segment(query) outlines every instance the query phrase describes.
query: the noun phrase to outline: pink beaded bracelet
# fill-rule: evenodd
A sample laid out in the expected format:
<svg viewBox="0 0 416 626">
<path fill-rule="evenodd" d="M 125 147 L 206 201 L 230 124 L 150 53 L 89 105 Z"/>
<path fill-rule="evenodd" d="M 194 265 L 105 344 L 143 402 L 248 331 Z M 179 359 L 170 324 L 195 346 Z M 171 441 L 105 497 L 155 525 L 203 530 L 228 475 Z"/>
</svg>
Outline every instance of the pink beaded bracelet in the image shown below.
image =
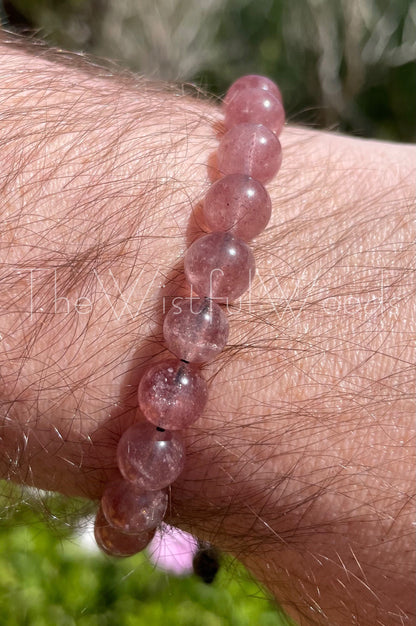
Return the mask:
<svg viewBox="0 0 416 626">
<path fill-rule="evenodd" d="M 263 185 L 271 180 L 279 170 L 282 158 L 281 146 L 278 137 L 284 125 L 285 116 L 280 90 L 270 79 L 255 75 L 240 77 L 228 90 L 223 103 L 225 132 L 218 148 L 217 158 L 220 177 L 208 190 L 203 207 L 204 220 L 211 232 L 197 239 L 186 252 L 184 260 L 185 278 L 199 298 L 186 300 L 180 307 L 171 307 L 164 320 L 163 333 L 166 347 L 176 356 L 150 366 L 141 378 L 138 390 L 138 403 L 146 421 L 137 422 L 123 433 L 117 446 L 117 463 L 122 478 L 107 485 L 102 496 L 95 523 L 95 536 L 98 546 L 108 554 L 116 556 L 131 556 L 147 546 L 165 515 L 168 503 L 167 488 L 178 478 L 185 464 L 185 449 L 181 431 L 189 426 L 201 415 L 207 400 L 207 386 L 199 371 L 199 365 L 210 361 L 222 351 L 228 340 L 228 320 L 220 304 L 236 300 L 247 290 L 255 272 L 254 256 L 246 242 L 260 234 L 268 223 L 271 213 L 271 199 Z"/>
</svg>

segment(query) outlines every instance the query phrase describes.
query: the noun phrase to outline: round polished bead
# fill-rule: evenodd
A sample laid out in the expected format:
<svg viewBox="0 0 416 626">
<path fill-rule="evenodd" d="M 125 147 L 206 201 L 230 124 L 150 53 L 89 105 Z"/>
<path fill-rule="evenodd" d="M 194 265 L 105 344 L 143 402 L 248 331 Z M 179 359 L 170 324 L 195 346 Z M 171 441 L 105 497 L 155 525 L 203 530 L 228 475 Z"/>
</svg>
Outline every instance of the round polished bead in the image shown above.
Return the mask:
<svg viewBox="0 0 416 626">
<path fill-rule="evenodd" d="M 229 326 L 227 317 L 219 305 L 207 298 L 203 299 L 189 299 L 175 298 L 171 308 L 164 319 L 163 330 L 164 337 L 167 348 L 179 358 L 189 362 L 199 363 L 208 362 L 220 353 L 226 344 L 228 339 Z"/>
<path fill-rule="evenodd" d="M 192 244 L 185 255 L 184 264 L 185 275 L 192 288 L 199 296 L 212 298 L 220 302 L 230 302 L 238 298 L 249 288 L 250 282 L 255 276 L 255 263 L 253 255 L 248 245 L 228 232 L 216 232 L 201 237 Z"/>
<path fill-rule="evenodd" d="M 199 371 L 194 365 L 177 360 L 170 359 L 156 364 L 150 367 L 141 378 L 138 390 L 138 399 L 140 408 L 148 421 L 162 428 L 172 430 L 181 430 L 192 424 L 201 414 L 206 404 L 208 392 L 205 380 L 200 376 Z"/>
<path fill-rule="evenodd" d="M 271 130 L 278 136 L 281 132 L 284 125 L 285 117 L 284 109 L 281 101 L 269 92 L 259 88 L 247 87 L 236 92 L 233 98 L 225 106 L 225 115 L 224 124 L 227 129 L 242 123 L 262 124 Z"/>
<path fill-rule="evenodd" d="M 145 492 L 139 487 L 132 482 L 120 479 L 109 484 L 106 488 L 101 499 L 101 507 L 105 517 L 110 525 L 124 533 L 131 534 L 137 534 L 157 527 L 162 521 L 166 511 L 168 503 L 168 494 L 164 491 L 157 491 Z"/>
<path fill-rule="evenodd" d="M 246 75 L 237 79 L 230 87 L 225 95 L 224 102 L 226 105 L 233 99 L 236 94 L 243 89 L 250 88 L 258 88 L 269 92 L 282 102 L 283 102 L 281 92 L 278 86 L 269 78 L 259 75 Z"/>
<path fill-rule="evenodd" d="M 247 174 L 264 184 L 270 181 L 279 170 L 282 160 L 282 153 L 280 141 L 271 130 L 262 125 L 243 123 L 232 127 L 222 138 L 217 153 L 219 171 L 224 175 L 239 173 Z"/>
<path fill-rule="evenodd" d="M 117 448 L 117 459 L 119 470 L 125 479 L 132 482 L 145 491 L 156 491 L 166 487 L 175 481 L 182 471 L 185 463 L 185 447 L 181 434 L 176 432 L 159 430 L 147 422 L 142 422 L 133 425 L 123 433 Z"/>
<path fill-rule="evenodd" d="M 124 557 L 132 556 L 147 547 L 155 534 L 155 530 L 148 530 L 136 535 L 126 534 L 111 526 L 106 519 L 100 506 L 97 513 L 94 528 L 94 535 L 97 544 L 102 551 L 111 556 Z"/>
<path fill-rule="evenodd" d="M 263 185 L 256 180 L 244 174 L 231 174 L 215 182 L 208 191 L 203 206 L 203 213 L 206 224 L 212 230 L 228 231 L 245 240 L 250 240 L 262 232 L 270 219 L 272 207 L 270 197 Z"/>
</svg>

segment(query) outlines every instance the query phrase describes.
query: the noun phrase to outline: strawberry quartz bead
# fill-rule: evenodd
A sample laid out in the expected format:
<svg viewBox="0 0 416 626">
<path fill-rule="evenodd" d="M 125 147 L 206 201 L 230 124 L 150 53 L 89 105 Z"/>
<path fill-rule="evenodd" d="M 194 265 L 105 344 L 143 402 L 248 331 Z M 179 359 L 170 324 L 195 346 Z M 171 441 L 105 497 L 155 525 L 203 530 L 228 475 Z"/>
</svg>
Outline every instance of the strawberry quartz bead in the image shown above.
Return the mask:
<svg viewBox="0 0 416 626">
<path fill-rule="evenodd" d="M 205 380 L 200 376 L 196 366 L 177 360 L 171 359 L 156 364 L 150 367 L 141 378 L 138 390 L 138 399 L 140 408 L 147 420 L 153 424 L 164 429 L 175 430 L 181 430 L 192 424 L 201 415 L 207 400 L 207 386 Z"/>
<path fill-rule="evenodd" d="M 101 499 L 101 507 L 105 517 L 110 525 L 124 533 L 131 534 L 138 534 L 157 527 L 162 521 L 166 511 L 168 503 L 168 497 L 166 492 L 162 491 L 157 491 L 145 492 L 134 484 L 121 479 L 110 483 L 106 488 Z"/>
<path fill-rule="evenodd" d="M 102 551 L 111 556 L 124 557 L 131 556 L 141 551 L 148 546 L 155 533 L 155 528 L 136 535 L 126 534 L 112 527 L 107 521 L 100 506 L 96 517 L 94 531 L 95 539 L 97 544 Z"/>
<path fill-rule="evenodd" d="M 208 299 L 178 299 L 179 303 L 175 302 L 164 319 L 163 330 L 164 337 L 167 348 L 179 358 L 189 362 L 201 363 L 210 361 L 221 352 L 228 340 L 229 324 L 226 316 L 219 305 Z"/>
<path fill-rule="evenodd" d="M 238 124 L 245 123 L 262 124 L 274 132 L 277 136 L 281 133 L 285 120 L 285 115 L 283 106 L 280 100 L 274 96 L 269 92 L 259 88 L 247 87 L 236 92 L 230 102 L 224 105 L 225 109 L 224 125 L 228 129 Z"/>
<path fill-rule="evenodd" d="M 270 196 L 261 183 L 244 174 L 231 174 L 219 180 L 210 187 L 205 198 L 203 209 L 203 213 L 206 224 L 212 230 L 227 231 L 245 240 L 249 240 L 255 237 L 263 231 L 270 219 L 272 207 Z"/>
<path fill-rule="evenodd" d="M 272 180 L 280 168 L 282 160 L 282 151 L 280 141 L 271 130 L 262 125 L 243 123 L 232 127 L 222 138 L 217 151 L 218 168 L 222 176 L 237 173 L 242 173 L 250 176 L 264 184 Z"/>
<path fill-rule="evenodd" d="M 148 422 L 141 422 L 133 425 L 123 433 L 117 448 L 117 461 L 120 472 L 125 479 L 135 484 L 144 491 L 157 491 L 166 487 L 175 481 L 182 471 L 185 463 L 185 448 L 182 437 L 179 433 L 158 429 Z"/>
<path fill-rule="evenodd" d="M 253 255 L 248 245 L 228 232 L 216 232 L 201 237 L 192 244 L 186 253 L 184 261 L 185 276 L 192 288 L 199 296 L 212 298 L 220 302 L 230 302 L 241 296 L 248 288 L 255 274 L 255 263 Z"/>
<path fill-rule="evenodd" d="M 236 94 L 243 89 L 250 88 L 255 88 L 262 89 L 271 93 L 274 97 L 278 98 L 282 103 L 283 101 L 281 91 L 277 85 L 269 78 L 259 75 L 246 75 L 239 78 L 231 85 L 226 94 L 224 100 L 224 104 L 229 104 Z"/>
</svg>

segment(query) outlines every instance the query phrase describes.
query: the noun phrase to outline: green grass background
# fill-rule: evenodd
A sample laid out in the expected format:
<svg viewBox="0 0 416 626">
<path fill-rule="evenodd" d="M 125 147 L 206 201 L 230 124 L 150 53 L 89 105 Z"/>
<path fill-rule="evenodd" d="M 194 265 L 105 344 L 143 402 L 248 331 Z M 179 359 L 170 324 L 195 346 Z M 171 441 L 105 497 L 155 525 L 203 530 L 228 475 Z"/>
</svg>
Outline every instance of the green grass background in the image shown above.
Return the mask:
<svg viewBox="0 0 416 626">
<path fill-rule="evenodd" d="M 89 506 L 80 501 L 69 502 L 57 496 L 43 496 L 35 493 L 27 494 L 16 488 L 11 488 L 3 483 L 3 495 L 0 500 L 0 624 L 10 626 L 253 626 L 290 626 L 289 622 L 271 601 L 260 587 L 237 562 L 225 557 L 214 584 L 207 585 L 194 575 L 177 577 L 156 569 L 144 553 L 126 559 L 109 558 L 95 550 L 90 550 L 74 539 L 74 526 L 83 527 Z"/>
</svg>

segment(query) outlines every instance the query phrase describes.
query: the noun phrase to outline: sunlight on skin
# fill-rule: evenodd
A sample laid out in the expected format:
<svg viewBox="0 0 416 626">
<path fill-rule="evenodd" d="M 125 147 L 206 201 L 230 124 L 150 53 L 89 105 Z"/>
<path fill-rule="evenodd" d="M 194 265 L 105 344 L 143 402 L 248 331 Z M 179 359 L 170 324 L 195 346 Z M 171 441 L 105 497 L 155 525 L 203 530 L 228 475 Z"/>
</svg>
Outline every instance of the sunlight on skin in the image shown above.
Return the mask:
<svg viewBox="0 0 416 626">
<path fill-rule="evenodd" d="M 314 620 L 320 624 L 407 624 L 413 611 L 411 498 L 414 491 L 412 466 L 413 408 L 412 378 L 414 317 L 411 240 L 415 237 L 411 209 L 414 200 L 415 148 L 352 139 L 288 127 L 282 134 L 284 159 L 281 172 L 270 188 L 274 208 L 270 225 L 254 244 L 258 273 L 247 300 L 229 310 L 231 333 L 227 351 L 204 369 L 212 391 L 205 414 L 189 431 L 186 471 L 172 490 L 171 521 L 241 558 L 300 622 Z M 0 138 L 7 140 L 0 156 L 1 171 L 10 174 L 3 180 L 2 278 L 8 289 L 0 289 L 1 332 L 0 391 L 3 404 L 1 474 L 9 479 L 68 494 L 99 498 L 107 481 L 116 476 L 115 449 L 122 432 L 136 419 L 136 389 L 144 364 L 159 353 L 163 300 L 182 292 L 181 255 L 202 227 L 198 206 L 216 169 L 210 157 L 216 151 L 219 112 L 212 104 L 166 94 L 158 87 L 106 79 L 66 66 L 65 71 L 40 57 L 32 59 L 5 46 L 1 74 L 7 123 L 0 122 Z M 81 314 L 81 297 L 93 305 Z M 21 103 L 33 100 L 30 116 Z M 29 311 L 27 296 L 32 294 L 34 309 Z M 34 267 L 43 270 L 35 276 L 27 270 Z"/>
</svg>

